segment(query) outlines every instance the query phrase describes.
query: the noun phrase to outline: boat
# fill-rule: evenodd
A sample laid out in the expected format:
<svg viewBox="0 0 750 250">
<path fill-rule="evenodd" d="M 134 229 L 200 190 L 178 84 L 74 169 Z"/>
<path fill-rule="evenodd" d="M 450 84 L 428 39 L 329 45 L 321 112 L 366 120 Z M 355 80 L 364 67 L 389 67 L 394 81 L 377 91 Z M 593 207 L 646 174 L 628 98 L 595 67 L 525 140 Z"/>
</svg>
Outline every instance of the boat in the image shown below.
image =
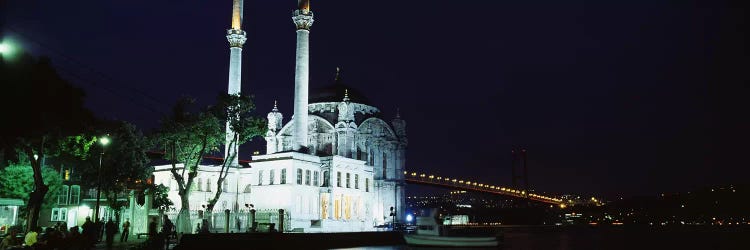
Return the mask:
<svg viewBox="0 0 750 250">
<path fill-rule="evenodd" d="M 437 221 L 436 216 L 437 210 L 432 210 L 428 216 L 420 216 L 416 217 L 416 221 L 417 227 L 416 234 L 405 234 L 404 239 L 407 245 L 414 246 L 445 247 L 456 247 L 460 248 L 471 247 L 496 247 L 500 246 L 500 239 L 497 237 L 483 237 L 461 236 L 447 236 L 441 235 L 441 228 Z"/>
</svg>

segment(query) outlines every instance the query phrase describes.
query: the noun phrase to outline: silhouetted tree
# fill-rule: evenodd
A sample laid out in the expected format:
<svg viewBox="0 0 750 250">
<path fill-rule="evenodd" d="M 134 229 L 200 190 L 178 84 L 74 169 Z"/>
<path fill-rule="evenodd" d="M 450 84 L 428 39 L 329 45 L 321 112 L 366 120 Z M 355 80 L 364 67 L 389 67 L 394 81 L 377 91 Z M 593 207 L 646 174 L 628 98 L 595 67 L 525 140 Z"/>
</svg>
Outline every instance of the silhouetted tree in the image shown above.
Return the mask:
<svg viewBox="0 0 750 250">
<path fill-rule="evenodd" d="M 29 161 L 34 181 L 34 190 L 30 193 L 28 203 L 27 230 L 37 225 L 41 206 L 49 188 L 44 181 L 42 168 L 43 162 L 47 156 L 52 156 L 60 153 L 60 141 L 83 131 L 85 126 L 93 120 L 93 116 L 84 106 L 84 92 L 60 78 L 51 65 L 48 58 L 41 58 L 37 60 L 28 55 L 19 55 L 18 59 L 0 63 L 0 81 L 3 85 L 2 95 L 0 99 L 0 106 L 4 120 L 3 125 L 4 129 L 0 130 L 0 141 L 6 158 L 15 156 L 8 153 L 20 150 Z"/>
</svg>

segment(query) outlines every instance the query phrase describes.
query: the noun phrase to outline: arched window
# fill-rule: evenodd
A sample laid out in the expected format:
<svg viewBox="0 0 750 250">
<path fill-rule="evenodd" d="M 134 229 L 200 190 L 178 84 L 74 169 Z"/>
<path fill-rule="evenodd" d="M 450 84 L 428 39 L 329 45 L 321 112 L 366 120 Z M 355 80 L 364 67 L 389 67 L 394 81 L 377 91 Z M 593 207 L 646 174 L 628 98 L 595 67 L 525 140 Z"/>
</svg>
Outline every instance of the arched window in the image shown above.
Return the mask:
<svg viewBox="0 0 750 250">
<path fill-rule="evenodd" d="M 311 170 L 305 170 L 305 185 L 311 185 Z"/>
<path fill-rule="evenodd" d="M 387 179 L 387 155 L 384 151 L 382 158 L 382 172 L 383 170 L 382 177 L 383 179 Z"/>
<path fill-rule="evenodd" d="M 356 155 L 356 159 L 359 160 L 363 160 L 362 156 L 362 152 L 360 148 L 358 147 L 357 146 Z"/>
<path fill-rule="evenodd" d="M 258 175 L 258 185 L 263 185 L 263 172 L 264 172 L 263 170 L 259 170 Z"/>
<path fill-rule="evenodd" d="M 222 188 L 224 192 L 229 192 L 229 185 L 228 180 L 225 179 L 222 184 Z"/>
<path fill-rule="evenodd" d="M 199 178 L 197 180 L 197 189 L 198 191 L 202 191 L 203 187 L 202 189 L 202 180 L 203 179 Z"/>
<path fill-rule="evenodd" d="M 303 173 L 302 169 L 299 169 L 298 167 L 297 172 L 297 179 L 296 177 L 297 183 L 298 185 L 302 185 L 303 175 L 302 177 Z"/>
<path fill-rule="evenodd" d="M 314 171 L 313 176 L 313 186 L 319 186 L 319 173 L 318 171 Z"/>
<path fill-rule="evenodd" d="M 273 185 L 275 181 L 275 171 L 276 170 L 272 169 L 270 171 L 269 181 L 269 185 Z"/>
<path fill-rule="evenodd" d="M 372 150 L 371 149 L 369 155 L 369 159 L 368 163 L 370 166 L 374 166 L 374 151 Z"/>
<path fill-rule="evenodd" d="M 206 182 L 206 190 L 207 192 L 211 192 L 212 191 L 211 188 L 211 179 L 207 179 Z"/>
<path fill-rule="evenodd" d="M 330 185 L 329 183 L 330 175 L 329 171 L 324 171 L 323 174 L 323 185 L 324 187 L 328 187 Z"/>
<path fill-rule="evenodd" d="M 286 175 L 287 170 L 285 168 L 281 170 L 280 184 L 286 184 L 286 179 L 287 173 Z"/>
</svg>

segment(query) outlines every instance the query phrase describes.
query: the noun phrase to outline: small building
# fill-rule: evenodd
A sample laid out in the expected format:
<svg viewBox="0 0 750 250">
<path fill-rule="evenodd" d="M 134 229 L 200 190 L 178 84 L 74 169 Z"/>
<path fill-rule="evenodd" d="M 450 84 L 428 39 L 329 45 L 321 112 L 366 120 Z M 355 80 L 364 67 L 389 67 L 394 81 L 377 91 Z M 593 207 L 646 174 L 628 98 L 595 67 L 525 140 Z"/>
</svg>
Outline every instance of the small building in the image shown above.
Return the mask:
<svg viewBox="0 0 750 250">
<path fill-rule="evenodd" d="M 0 198 L 0 233 L 6 233 L 7 229 L 11 226 L 19 224 L 18 217 L 19 211 L 19 207 L 24 206 L 24 202 L 20 199 Z"/>
</svg>

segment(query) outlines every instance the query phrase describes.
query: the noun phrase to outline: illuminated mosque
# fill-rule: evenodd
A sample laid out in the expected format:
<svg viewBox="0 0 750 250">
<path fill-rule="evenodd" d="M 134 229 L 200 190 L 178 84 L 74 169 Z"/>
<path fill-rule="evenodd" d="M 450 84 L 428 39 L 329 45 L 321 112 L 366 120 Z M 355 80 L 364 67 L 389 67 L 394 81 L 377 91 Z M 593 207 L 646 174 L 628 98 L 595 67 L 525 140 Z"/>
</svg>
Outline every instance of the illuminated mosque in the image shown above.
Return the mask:
<svg viewBox="0 0 750 250">
<path fill-rule="evenodd" d="M 292 19 L 297 33 L 295 79 L 294 114 L 286 124 L 276 104 L 268 116 L 268 129 L 265 135 L 266 145 L 266 155 L 253 155 L 249 167 L 240 165 L 236 157 L 223 184 L 223 193 L 214 211 L 247 209 L 251 203 L 257 211 L 276 211 L 281 208 L 288 212 L 290 226 L 285 224 L 285 230 L 309 232 L 364 231 L 375 230 L 376 226 L 387 224 L 402 217 L 404 209 L 404 170 L 407 141 L 405 123 L 398 115 L 389 121 L 382 119 L 380 110 L 371 104 L 361 94 L 348 90 L 343 84 L 337 69 L 334 85 L 309 93 L 309 43 L 310 29 L 314 21 L 309 0 L 299 0 L 297 9 L 293 11 Z M 227 37 L 230 47 L 229 94 L 238 94 L 240 90 L 242 47 L 246 40 L 246 33 L 241 29 L 243 0 L 234 0 L 231 30 L 227 30 Z M 212 196 L 220 167 L 200 165 L 190 197 L 190 211 L 198 211 Z M 155 166 L 155 183 L 170 187 L 169 196 L 179 211 L 180 204 L 175 181 L 170 172 L 171 165 Z M 237 147 L 226 147 L 226 153 L 237 152 Z M 232 138 L 232 132 L 227 125 L 227 138 Z"/>
</svg>

